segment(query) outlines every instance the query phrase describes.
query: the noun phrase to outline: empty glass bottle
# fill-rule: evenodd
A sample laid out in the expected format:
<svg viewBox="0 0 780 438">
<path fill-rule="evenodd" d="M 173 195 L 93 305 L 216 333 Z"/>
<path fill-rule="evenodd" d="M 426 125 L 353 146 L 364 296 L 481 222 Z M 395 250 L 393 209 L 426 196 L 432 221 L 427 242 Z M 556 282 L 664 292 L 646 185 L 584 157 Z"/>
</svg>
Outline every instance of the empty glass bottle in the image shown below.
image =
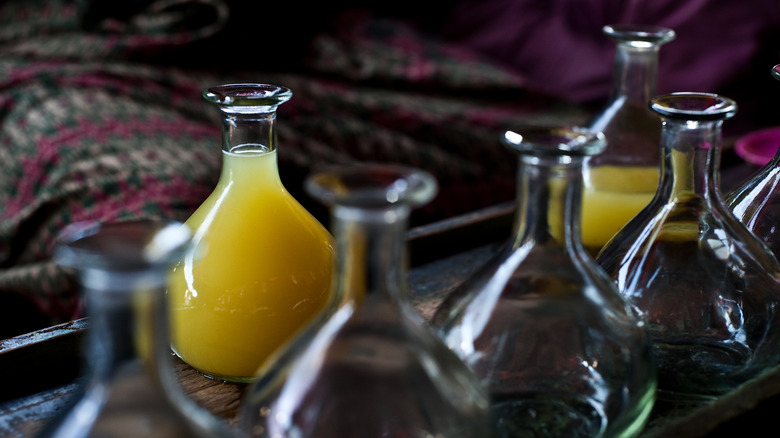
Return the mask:
<svg viewBox="0 0 780 438">
<path fill-rule="evenodd" d="M 662 119 L 662 173 L 658 192 L 649 206 L 627 224 L 602 250 L 597 260 L 616 283 L 620 291 L 643 318 L 648 329 L 659 374 L 659 398 L 682 404 L 694 404 L 712 399 L 738 386 L 780 360 L 780 315 L 777 311 L 780 300 L 780 266 L 766 247 L 740 223 L 724 203 L 719 190 L 719 166 L 722 123 L 736 112 L 736 102 L 718 95 L 699 93 L 676 93 L 653 98 L 650 106 Z"/>
<path fill-rule="evenodd" d="M 73 224 L 65 233 L 54 257 L 59 264 L 76 269 L 85 295 L 89 324 L 84 348 L 87 368 L 82 393 L 76 396 L 71 407 L 43 430 L 40 437 L 76 438 L 81 437 L 233 437 L 232 430 L 222 421 L 198 406 L 186 396 L 178 385 L 171 359 L 168 310 L 165 291 L 170 268 L 189 248 L 190 232 L 179 223 L 138 220 L 101 225 L 90 223 Z"/>
<path fill-rule="evenodd" d="M 432 321 L 451 348 L 472 367 L 490 392 L 493 420 L 501 437 L 536 436 L 594 437 L 636 435 L 645 424 L 654 402 L 655 379 L 648 342 L 639 320 L 619 294 L 613 283 L 587 253 L 581 242 L 579 230 L 583 158 L 602 151 L 606 142 L 602 134 L 579 128 L 554 128 L 505 133 L 505 140 L 519 155 L 516 211 L 513 236 L 490 260 L 447 297 L 435 314 Z"/>
<path fill-rule="evenodd" d="M 287 437 L 490 437 L 486 396 L 468 367 L 426 326 L 407 300 L 405 234 L 411 208 L 430 200 L 436 191 L 436 183 L 432 176 L 416 169 L 390 165 L 368 165 L 316 173 L 306 181 L 306 188 L 312 195 L 331 207 L 332 229 L 337 241 L 337 265 L 333 286 L 342 303 L 333 315 L 307 331 L 287 348 L 282 360 L 272 362 L 258 373 L 259 380 L 248 389 L 240 412 L 239 426 L 250 436 Z"/>
<path fill-rule="evenodd" d="M 726 195 L 726 203 L 740 221 L 767 245 L 776 258 L 780 258 L 780 208 L 780 148 L 773 157 L 773 158 L 754 175 Z M 780 80 L 780 65 L 775 65 L 772 69 L 772 75 L 775 79 Z"/>
<path fill-rule="evenodd" d="M 216 188 L 186 222 L 194 231 L 192 256 L 184 259 L 177 265 L 170 290 L 174 351 L 187 363 L 204 374 L 214 378 L 235 381 L 250 381 L 264 360 L 322 311 L 332 298 L 330 283 L 333 261 L 333 241 L 327 230 L 292 197 L 282 184 L 278 170 L 276 116 L 277 107 L 291 98 L 292 94 L 288 88 L 261 84 L 234 84 L 210 88 L 204 92 L 205 99 L 219 106 L 223 123 L 223 169 Z"/>
<path fill-rule="evenodd" d="M 660 47 L 675 38 L 674 30 L 656 26 L 622 24 L 604 26 L 604 33 L 615 41 L 616 47 L 613 68 L 612 89 L 609 104 L 589 122 L 588 129 L 605 134 L 608 144 L 603 153 L 586 157 L 583 170 L 584 182 L 581 225 L 583 244 L 594 257 L 607 241 L 630 219 L 650 202 L 657 189 L 659 172 L 659 160 L 660 120 L 647 107 L 648 101 L 655 95 Z"/>
</svg>

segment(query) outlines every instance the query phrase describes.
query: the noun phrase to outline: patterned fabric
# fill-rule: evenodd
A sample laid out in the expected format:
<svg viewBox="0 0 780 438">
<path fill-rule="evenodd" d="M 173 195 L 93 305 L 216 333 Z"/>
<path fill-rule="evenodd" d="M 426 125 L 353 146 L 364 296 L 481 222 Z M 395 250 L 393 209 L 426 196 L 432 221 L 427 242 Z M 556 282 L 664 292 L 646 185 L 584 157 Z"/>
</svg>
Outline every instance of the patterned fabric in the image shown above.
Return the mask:
<svg viewBox="0 0 780 438">
<path fill-rule="evenodd" d="M 111 221 L 151 217 L 185 220 L 213 189 L 221 167 L 218 111 L 200 98 L 205 88 L 227 82 L 265 82 L 291 87 L 294 98 L 280 108 L 278 122 L 280 172 L 287 188 L 325 222 L 327 214 L 301 191 L 302 180 L 316 165 L 341 162 L 399 162 L 432 171 L 441 185 L 440 193 L 430 205 L 414 213 L 414 223 L 429 222 L 514 198 L 516 158 L 499 143 L 504 129 L 524 124 L 577 123 L 586 117 L 585 109 L 524 91 L 522 78 L 461 48 L 445 45 L 408 24 L 359 12 L 341 14 L 334 32 L 316 34 L 310 41 L 303 70 L 279 71 L 176 68 L 153 61 L 223 32 L 231 12 L 229 5 L 218 0 L 153 1 L 123 17 L 91 17 L 90 2 L 75 0 L 39 1 L 19 0 L 0 3 L 0 307 L 4 296 L 24 297 L 53 323 L 80 316 L 81 310 L 72 275 L 50 261 L 57 233 L 68 223 L 83 220 Z"/>
</svg>

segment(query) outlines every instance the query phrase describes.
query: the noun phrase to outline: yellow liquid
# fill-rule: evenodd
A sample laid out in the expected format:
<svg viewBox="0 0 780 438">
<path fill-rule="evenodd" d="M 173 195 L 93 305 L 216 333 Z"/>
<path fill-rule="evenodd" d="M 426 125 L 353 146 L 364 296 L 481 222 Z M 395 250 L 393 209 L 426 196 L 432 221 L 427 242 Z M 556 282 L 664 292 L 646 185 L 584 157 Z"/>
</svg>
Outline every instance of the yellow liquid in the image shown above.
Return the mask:
<svg viewBox="0 0 780 438">
<path fill-rule="evenodd" d="M 206 375 L 227 380 L 246 381 L 251 379 L 262 362 L 324 308 L 331 296 L 330 286 L 334 251 L 332 238 L 328 231 L 285 190 L 279 179 L 276 152 L 258 155 L 241 155 L 224 153 L 222 175 L 214 191 L 186 223 L 194 230 L 194 255 L 182 261 L 174 270 L 169 291 L 174 351 L 186 362 Z"/>
<path fill-rule="evenodd" d="M 585 172 L 582 203 L 581 230 L 583 244 L 594 255 L 632 218 L 651 201 L 657 190 L 658 185 L 659 171 L 654 167 L 630 167 L 602 166 L 589 169 Z"/>
</svg>

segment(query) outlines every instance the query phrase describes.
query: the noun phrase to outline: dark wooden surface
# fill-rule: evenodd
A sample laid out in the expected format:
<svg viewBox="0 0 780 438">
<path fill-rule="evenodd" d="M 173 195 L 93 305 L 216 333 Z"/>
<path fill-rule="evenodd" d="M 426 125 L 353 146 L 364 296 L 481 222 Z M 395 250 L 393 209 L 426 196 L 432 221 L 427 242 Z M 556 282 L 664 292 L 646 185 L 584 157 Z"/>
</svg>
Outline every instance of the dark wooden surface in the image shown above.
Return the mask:
<svg viewBox="0 0 780 438">
<path fill-rule="evenodd" d="M 78 387 L 81 373 L 81 344 L 88 320 L 79 320 L 0 342 L 0 372 L 4 382 L 0 388 L 0 437 L 29 437 L 62 410 Z M 485 261 L 510 234 L 513 210 L 511 202 L 450 220 L 413 229 L 409 232 L 409 245 L 412 268 L 409 279 L 412 302 L 423 318 L 428 319 L 444 296 Z M 721 436 L 726 433 L 751 433 L 772 425 L 773 414 L 780 408 L 780 369 L 773 370 L 715 402 L 691 411 L 667 411 L 659 404 L 643 435 L 648 438 Z M 230 424 L 234 421 L 245 385 L 221 382 L 206 378 L 175 358 L 175 366 L 182 386 L 192 399 Z M 724 187 L 733 187 L 758 169 L 738 161 L 726 151 L 724 161 L 731 164 L 724 167 L 721 177 Z"/>
</svg>

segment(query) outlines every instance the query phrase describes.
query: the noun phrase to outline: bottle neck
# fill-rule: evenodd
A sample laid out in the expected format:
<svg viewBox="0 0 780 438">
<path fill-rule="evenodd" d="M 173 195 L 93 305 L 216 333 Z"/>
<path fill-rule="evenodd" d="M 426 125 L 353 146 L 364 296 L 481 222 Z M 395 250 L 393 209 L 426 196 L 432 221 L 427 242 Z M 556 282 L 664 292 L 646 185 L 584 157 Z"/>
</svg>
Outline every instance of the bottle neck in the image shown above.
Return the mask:
<svg viewBox="0 0 780 438">
<path fill-rule="evenodd" d="M 173 369 L 169 362 L 170 351 L 169 320 L 164 287 L 167 272 L 160 271 L 138 272 L 123 272 L 86 269 L 82 275 L 90 316 L 86 350 L 90 376 L 94 380 L 103 381 L 111 379 L 127 365 L 140 364 L 160 383 L 173 378 Z"/>
<path fill-rule="evenodd" d="M 517 210 L 515 214 L 514 234 L 515 238 L 514 247 L 519 247 L 529 242 L 539 244 L 578 249 L 582 249 L 580 230 L 580 215 L 582 180 L 582 157 L 558 157 L 540 158 L 522 155 L 519 161 L 517 181 Z"/>
<path fill-rule="evenodd" d="M 262 153 L 276 150 L 277 136 L 275 127 L 276 117 L 276 111 L 256 113 L 248 113 L 222 112 L 222 131 L 223 139 L 222 143 L 223 151 L 237 153 L 250 153 L 255 152 Z"/>
<path fill-rule="evenodd" d="M 700 198 L 709 200 L 720 199 L 719 180 L 720 145 L 722 120 L 710 121 L 697 121 L 671 120 L 667 119 L 663 121 L 661 136 L 662 151 L 661 164 L 661 189 L 668 191 L 667 199 L 679 202 L 688 200 L 692 198 Z"/>
<path fill-rule="evenodd" d="M 658 61 L 660 45 L 650 45 L 646 47 L 638 47 L 625 43 L 618 43 L 616 49 L 613 67 L 613 80 L 611 100 L 624 100 L 641 106 L 646 107 L 648 100 L 656 94 Z"/>
<path fill-rule="evenodd" d="M 405 285 L 407 270 L 407 262 L 405 248 L 405 238 L 410 207 L 404 203 L 390 207 L 374 209 L 337 205 L 332 208 L 333 232 L 336 239 L 336 272 L 337 278 L 336 290 L 340 292 L 342 300 L 360 302 L 365 297 L 372 295 L 385 295 L 395 301 L 406 297 Z"/>
</svg>

